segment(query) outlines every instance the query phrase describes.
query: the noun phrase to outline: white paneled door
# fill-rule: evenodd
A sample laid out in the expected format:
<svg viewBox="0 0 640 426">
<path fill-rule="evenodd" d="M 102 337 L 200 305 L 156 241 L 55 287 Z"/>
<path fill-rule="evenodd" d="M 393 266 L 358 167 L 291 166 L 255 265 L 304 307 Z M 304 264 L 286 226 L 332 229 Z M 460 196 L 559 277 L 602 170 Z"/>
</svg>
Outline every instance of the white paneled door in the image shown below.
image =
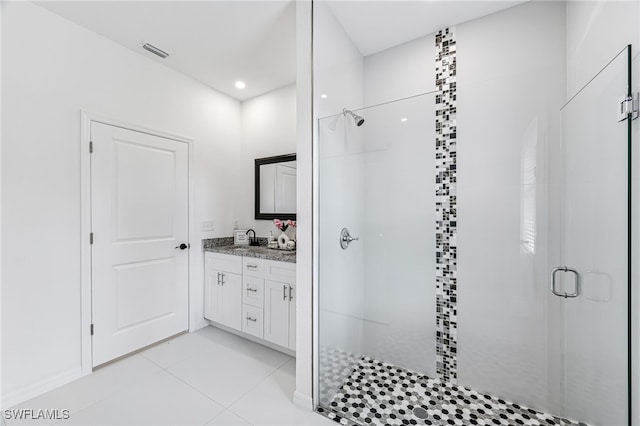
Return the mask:
<svg viewBox="0 0 640 426">
<path fill-rule="evenodd" d="M 188 144 L 179 141 L 96 122 L 91 122 L 91 136 L 93 151 L 91 158 L 92 230 L 93 234 L 92 257 L 92 322 L 95 328 L 92 342 L 93 365 L 96 366 L 188 329 Z"/>
</svg>

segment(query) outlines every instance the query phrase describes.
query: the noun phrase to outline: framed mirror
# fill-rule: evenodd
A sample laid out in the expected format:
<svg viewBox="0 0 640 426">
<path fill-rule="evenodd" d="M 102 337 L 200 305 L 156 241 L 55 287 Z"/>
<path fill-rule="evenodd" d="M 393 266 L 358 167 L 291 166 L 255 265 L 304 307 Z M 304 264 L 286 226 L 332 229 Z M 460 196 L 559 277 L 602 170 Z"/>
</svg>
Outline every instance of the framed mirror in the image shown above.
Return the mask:
<svg viewBox="0 0 640 426">
<path fill-rule="evenodd" d="M 255 159 L 255 183 L 254 187 L 255 199 L 255 219 L 264 219 L 268 220 L 277 219 L 287 219 L 296 220 L 296 177 L 297 173 L 296 154 L 287 154 L 278 156 Z"/>
</svg>

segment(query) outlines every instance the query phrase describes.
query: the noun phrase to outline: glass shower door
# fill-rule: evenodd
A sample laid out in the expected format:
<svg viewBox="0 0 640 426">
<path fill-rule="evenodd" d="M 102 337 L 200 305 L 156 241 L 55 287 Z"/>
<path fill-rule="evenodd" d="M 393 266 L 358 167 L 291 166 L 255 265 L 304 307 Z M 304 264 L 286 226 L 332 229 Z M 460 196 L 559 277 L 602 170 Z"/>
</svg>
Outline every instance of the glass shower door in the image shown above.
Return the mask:
<svg viewBox="0 0 640 426">
<path fill-rule="evenodd" d="M 562 334 L 563 408 L 561 415 L 593 425 L 622 425 L 628 422 L 628 376 L 630 260 L 630 118 L 619 122 L 617 114 L 622 106 L 620 98 L 628 95 L 630 84 L 630 45 L 622 51 L 562 108 L 563 138 L 562 155 L 557 163 L 556 210 L 561 224 L 559 262 L 554 271 L 550 290 L 559 300 L 563 321 L 560 325 Z"/>
<path fill-rule="evenodd" d="M 367 368 L 367 362 L 383 362 L 433 376 L 435 372 L 435 222 L 434 155 L 435 123 L 435 95 L 431 93 L 354 111 L 366 121 L 359 126 L 351 115 L 340 113 L 318 120 L 318 276 L 318 400 L 320 407 L 341 412 L 347 399 L 352 375 Z M 349 410 L 348 417 L 357 422 L 358 410 L 376 409 L 375 394 L 371 400 L 357 401 L 368 406 Z M 348 231 L 353 241 L 344 235 Z"/>
</svg>

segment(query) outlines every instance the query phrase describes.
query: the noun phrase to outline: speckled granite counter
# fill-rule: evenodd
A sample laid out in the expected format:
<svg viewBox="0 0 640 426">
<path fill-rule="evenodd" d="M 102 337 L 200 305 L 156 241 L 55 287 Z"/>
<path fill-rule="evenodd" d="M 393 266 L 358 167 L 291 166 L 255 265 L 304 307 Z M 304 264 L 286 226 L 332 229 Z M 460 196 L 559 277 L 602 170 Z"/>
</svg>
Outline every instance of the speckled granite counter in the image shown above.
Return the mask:
<svg viewBox="0 0 640 426">
<path fill-rule="evenodd" d="M 264 245 L 256 246 L 239 246 L 233 245 L 233 238 L 213 238 L 215 239 L 202 240 L 202 247 L 203 251 L 258 258 L 292 263 L 296 263 L 296 251 L 290 251 L 270 249 Z M 258 238 L 260 243 L 266 243 L 266 239 Z"/>
</svg>

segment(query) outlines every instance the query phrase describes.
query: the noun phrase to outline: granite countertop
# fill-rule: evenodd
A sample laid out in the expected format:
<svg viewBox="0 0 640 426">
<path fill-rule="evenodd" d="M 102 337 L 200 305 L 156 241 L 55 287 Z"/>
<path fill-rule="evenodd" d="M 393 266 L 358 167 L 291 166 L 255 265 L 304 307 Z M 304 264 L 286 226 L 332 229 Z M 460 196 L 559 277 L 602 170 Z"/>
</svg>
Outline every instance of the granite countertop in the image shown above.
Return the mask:
<svg viewBox="0 0 640 426">
<path fill-rule="evenodd" d="M 296 251 L 269 249 L 266 245 L 254 246 L 245 246 L 233 245 L 233 238 L 220 238 L 218 239 L 203 240 L 202 245 L 203 251 L 208 252 L 213 252 L 232 255 L 265 259 L 292 263 L 296 263 Z M 267 243 L 265 238 L 263 242 L 259 237 L 259 242 Z"/>
</svg>

